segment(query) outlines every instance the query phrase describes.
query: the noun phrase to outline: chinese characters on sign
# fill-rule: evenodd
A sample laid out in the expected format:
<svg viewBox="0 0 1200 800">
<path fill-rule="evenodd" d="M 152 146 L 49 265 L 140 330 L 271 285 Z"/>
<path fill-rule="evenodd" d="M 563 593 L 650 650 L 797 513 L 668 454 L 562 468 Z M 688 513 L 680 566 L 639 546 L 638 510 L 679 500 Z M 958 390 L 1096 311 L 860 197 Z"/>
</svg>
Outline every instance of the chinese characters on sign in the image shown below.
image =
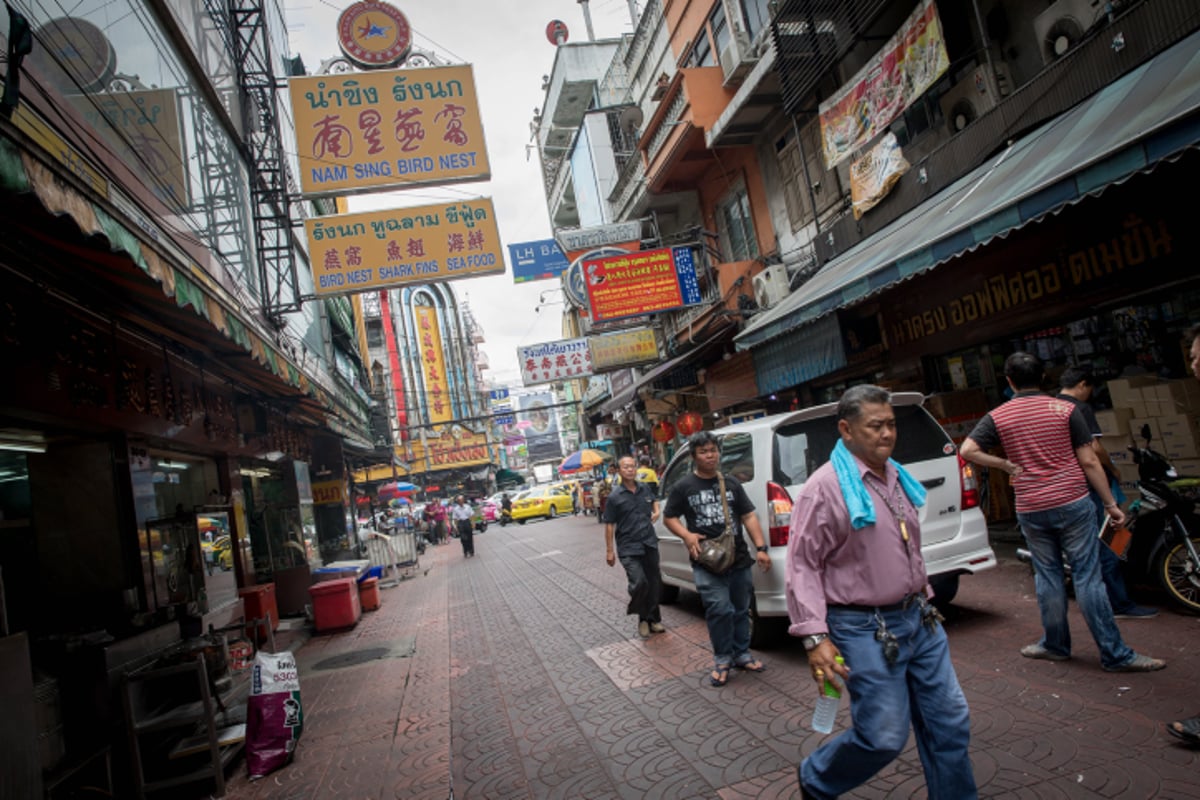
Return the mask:
<svg viewBox="0 0 1200 800">
<path fill-rule="evenodd" d="M 592 355 L 593 368 L 599 371 L 629 365 L 658 361 L 660 354 L 654 330 L 650 328 L 638 328 L 620 332 L 589 337 L 588 341 Z"/>
<path fill-rule="evenodd" d="M 831 169 L 877 135 L 947 71 L 949 62 L 938 14 L 933 0 L 923 0 L 896 33 L 858 73 L 834 95 L 820 105 L 820 123 L 825 163 Z"/>
<path fill-rule="evenodd" d="M 597 322 L 664 311 L 699 303 L 701 298 L 692 252 L 688 247 L 674 247 L 633 253 L 584 262 L 583 269 L 593 321 Z"/>
<path fill-rule="evenodd" d="M 523 382 L 525 386 L 581 378 L 591 375 L 593 371 L 590 351 L 587 339 L 570 339 L 528 346 L 518 347 L 518 360 L 521 366 Z"/>
<path fill-rule="evenodd" d="M 471 67 L 467 65 L 299 77 L 288 80 L 295 123 L 302 193 L 311 194 L 339 193 L 356 189 L 378 189 L 489 179 L 490 171 Z"/>
<path fill-rule="evenodd" d="M 440 423 L 449 421 L 453 416 L 448 390 L 449 382 L 446 375 L 442 344 L 436 309 L 429 306 L 414 306 L 414 313 L 417 330 L 419 356 L 426 400 L 431 422 Z"/>
<path fill-rule="evenodd" d="M 412 283 L 427 283 L 503 272 L 505 268 L 491 199 L 482 198 L 449 204 L 313 218 L 305 221 L 315 289 L 318 296 L 351 293 Z"/>
</svg>

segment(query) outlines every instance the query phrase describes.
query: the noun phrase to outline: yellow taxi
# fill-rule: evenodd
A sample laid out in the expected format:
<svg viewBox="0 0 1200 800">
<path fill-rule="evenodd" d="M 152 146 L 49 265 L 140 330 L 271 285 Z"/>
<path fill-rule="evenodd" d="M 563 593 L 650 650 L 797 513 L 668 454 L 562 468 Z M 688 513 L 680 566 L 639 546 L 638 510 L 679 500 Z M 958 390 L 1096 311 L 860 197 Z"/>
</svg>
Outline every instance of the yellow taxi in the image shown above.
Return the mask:
<svg viewBox="0 0 1200 800">
<path fill-rule="evenodd" d="M 544 517 L 551 519 L 562 513 L 570 514 L 573 509 L 573 500 L 568 484 L 554 484 L 534 488 L 523 494 L 513 501 L 512 518 L 521 524 L 532 518 Z"/>
</svg>

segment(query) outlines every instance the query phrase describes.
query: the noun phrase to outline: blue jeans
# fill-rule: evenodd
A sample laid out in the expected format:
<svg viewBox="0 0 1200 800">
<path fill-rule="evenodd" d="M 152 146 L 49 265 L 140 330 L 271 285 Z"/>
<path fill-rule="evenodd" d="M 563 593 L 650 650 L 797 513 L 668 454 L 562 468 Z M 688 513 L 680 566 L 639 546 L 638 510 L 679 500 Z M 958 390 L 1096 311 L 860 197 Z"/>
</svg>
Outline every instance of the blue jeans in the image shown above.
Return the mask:
<svg viewBox="0 0 1200 800">
<path fill-rule="evenodd" d="M 931 630 L 922 624 L 919 604 L 907 609 L 880 613 L 889 631 L 896 637 L 900 652 L 894 664 L 887 664 L 881 644 L 874 638 L 878 625 L 874 612 L 830 607 L 827 613 L 828 633 L 851 671 L 848 683 L 852 727 L 817 749 L 799 767 L 799 777 L 811 796 L 824 799 L 846 793 L 870 779 L 903 751 L 912 728 L 924 771 L 929 800 L 972 800 L 978 796 L 968 751 L 970 730 L 968 707 L 951 662 L 947 638 L 940 624 Z"/>
<path fill-rule="evenodd" d="M 735 568 L 720 576 L 715 575 L 701 567 L 693 565 L 694 582 L 705 608 L 705 618 L 714 654 L 714 666 L 725 667 L 750 660 L 750 634 L 749 611 L 753 587 L 751 567 Z"/>
<path fill-rule="evenodd" d="M 1113 614 L 1123 613 L 1137 607 L 1128 595 L 1121 564 L 1121 559 L 1097 537 L 1100 571 Z M 1096 530 L 1103 526 L 1106 515 L 1101 497 L 1093 490 L 1088 493 L 1096 512 Z"/>
<path fill-rule="evenodd" d="M 1018 513 L 1017 518 L 1033 558 L 1036 592 L 1045 635 L 1040 643 L 1047 651 L 1064 656 L 1071 656 L 1071 641 L 1067 613 L 1067 599 L 1062 558 L 1064 553 L 1071 567 L 1076 600 L 1099 650 L 1102 666 L 1112 668 L 1126 664 L 1134 659 L 1135 653 L 1124 643 L 1117 626 L 1100 573 L 1096 518 L 1093 503 L 1084 498 L 1071 503 L 1043 511 Z"/>
</svg>

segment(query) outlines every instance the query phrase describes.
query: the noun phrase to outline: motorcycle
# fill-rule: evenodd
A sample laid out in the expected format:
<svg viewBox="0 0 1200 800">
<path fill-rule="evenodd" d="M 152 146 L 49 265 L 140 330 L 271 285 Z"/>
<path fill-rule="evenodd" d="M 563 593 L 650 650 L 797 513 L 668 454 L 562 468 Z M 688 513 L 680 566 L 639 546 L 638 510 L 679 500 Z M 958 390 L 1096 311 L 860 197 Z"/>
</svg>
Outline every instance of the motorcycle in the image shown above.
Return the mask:
<svg viewBox="0 0 1200 800">
<path fill-rule="evenodd" d="M 512 522 L 512 518 L 511 509 L 502 509 L 499 518 L 499 524 L 503 527 L 507 526 L 508 524 Z"/>
<path fill-rule="evenodd" d="M 1200 613 L 1200 519 L 1196 512 L 1196 502 L 1200 497 L 1200 477 L 1180 477 L 1167 458 L 1150 448 L 1151 434 L 1148 424 L 1139 432 L 1146 443 L 1144 447 L 1130 446 L 1138 467 L 1140 498 L 1131 504 L 1131 520 L 1128 524 L 1133 536 L 1126 562 L 1136 570 L 1160 583 L 1174 602 L 1193 613 Z"/>
<path fill-rule="evenodd" d="M 1130 546 L 1124 557 L 1126 575 L 1131 578 L 1155 582 L 1162 586 L 1173 602 L 1192 613 L 1200 613 L 1200 516 L 1196 514 L 1195 504 L 1200 498 L 1200 477 L 1180 477 L 1166 457 L 1150 448 L 1152 434 L 1147 424 L 1140 431 L 1145 447 L 1130 446 L 1139 475 L 1138 487 L 1142 496 L 1130 504 L 1126 526 L 1131 534 Z M 1016 555 L 1021 562 L 1032 563 L 1028 549 L 1018 548 Z M 1070 564 L 1063 563 L 1068 585 L 1071 577 Z"/>
</svg>

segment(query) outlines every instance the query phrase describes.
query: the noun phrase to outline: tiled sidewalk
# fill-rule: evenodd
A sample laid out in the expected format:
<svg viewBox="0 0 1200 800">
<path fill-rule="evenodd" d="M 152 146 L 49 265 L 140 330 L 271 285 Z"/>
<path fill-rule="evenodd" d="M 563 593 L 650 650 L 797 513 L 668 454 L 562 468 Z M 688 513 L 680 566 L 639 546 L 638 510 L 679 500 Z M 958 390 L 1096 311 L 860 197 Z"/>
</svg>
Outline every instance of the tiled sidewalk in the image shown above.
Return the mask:
<svg viewBox="0 0 1200 800">
<path fill-rule="evenodd" d="M 415 577 L 383 592 L 383 605 L 348 632 L 312 637 L 298 649 L 306 725 L 294 763 L 251 785 L 242 763 L 226 795 L 235 798 L 475 799 L 534 798 L 796 798 L 795 763 L 824 739 L 808 730 L 813 692 L 801 647 L 789 641 L 762 654 L 770 669 L 763 676 L 735 672 L 727 688 L 713 690 L 705 681 L 710 657 L 702 612 L 694 595 L 663 611 L 668 632 L 642 642 L 625 614 L 624 574 L 604 564 L 602 530 L 591 517 L 491 528 L 475 538 L 478 557 L 465 561 L 457 543 L 428 550 Z M 1039 626 L 1028 567 L 1004 557 L 1000 569 L 964 579 L 959 602 L 948 623 L 955 663 L 972 709 L 972 753 L 982 798 L 1188 798 L 1200 796 L 1200 753 L 1175 745 L 1161 729 L 1162 720 L 1200 711 L 1200 620 L 1164 611 L 1158 619 L 1121 624 L 1132 646 L 1171 661 L 1168 670 L 1150 675 L 1111 675 L 1100 670 L 1094 647 L 1077 613 L 1071 612 L 1077 656 L 1065 664 L 1027 661 L 1017 654 L 1018 646 L 1036 640 Z M 848 798 L 924 798 L 924 781 L 912 742 L 901 758 Z M 330 660 L 371 658 L 355 666 Z"/>
</svg>

